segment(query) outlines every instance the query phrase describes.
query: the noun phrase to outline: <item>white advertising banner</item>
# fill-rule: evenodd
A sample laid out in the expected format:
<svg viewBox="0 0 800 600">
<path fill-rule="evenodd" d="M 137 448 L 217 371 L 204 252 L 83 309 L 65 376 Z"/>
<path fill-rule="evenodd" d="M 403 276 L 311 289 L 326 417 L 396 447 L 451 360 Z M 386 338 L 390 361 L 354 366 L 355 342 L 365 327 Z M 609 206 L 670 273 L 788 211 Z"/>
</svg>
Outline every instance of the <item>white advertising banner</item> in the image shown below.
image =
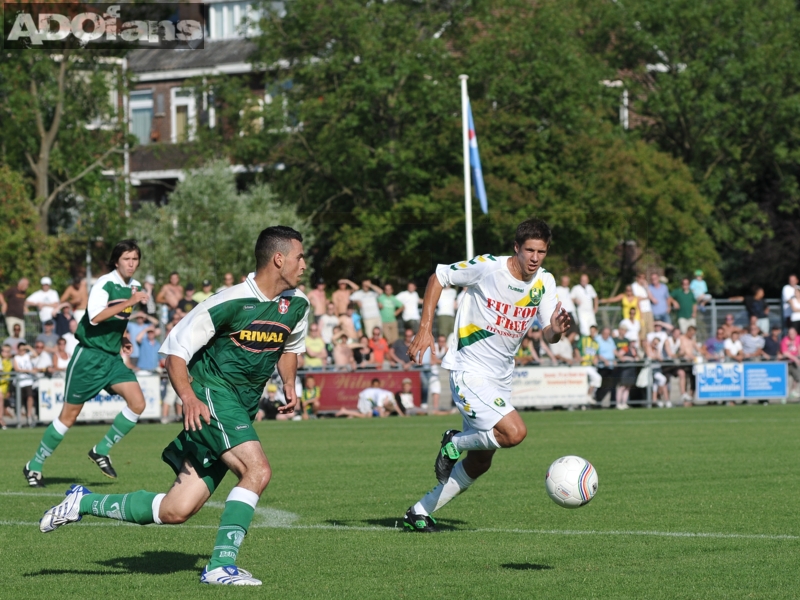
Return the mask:
<svg viewBox="0 0 800 600">
<path fill-rule="evenodd" d="M 516 407 L 544 407 L 578 405 L 587 405 L 588 393 L 588 381 L 586 369 L 582 367 L 533 367 L 514 369 L 512 385 L 512 404 Z"/>
<path fill-rule="evenodd" d="M 65 379 L 61 378 L 48 379 L 44 378 L 39 380 L 39 416 L 40 422 L 48 423 L 53 421 L 61 412 L 64 401 L 64 389 Z M 93 399 L 84 403 L 83 408 L 77 420 L 81 422 L 88 422 L 113 420 L 126 404 L 120 396 L 103 391 Z M 159 419 L 161 412 L 161 390 L 160 377 L 156 375 L 138 375 L 137 379 L 141 387 L 146 403 L 146 407 L 140 418 L 145 419 Z"/>
</svg>

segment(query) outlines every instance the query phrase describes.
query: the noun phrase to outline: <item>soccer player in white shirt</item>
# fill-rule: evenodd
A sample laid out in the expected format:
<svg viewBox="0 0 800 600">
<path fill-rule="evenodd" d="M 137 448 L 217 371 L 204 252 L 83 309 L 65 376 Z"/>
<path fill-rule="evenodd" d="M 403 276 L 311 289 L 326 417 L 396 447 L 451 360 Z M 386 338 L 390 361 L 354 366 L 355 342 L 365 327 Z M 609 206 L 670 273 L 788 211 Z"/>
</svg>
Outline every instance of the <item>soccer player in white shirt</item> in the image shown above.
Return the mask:
<svg viewBox="0 0 800 600">
<path fill-rule="evenodd" d="M 551 241 L 551 230 L 543 220 L 533 218 L 520 224 L 515 234 L 514 255 L 497 257 L 488 254 L 450 265 L 439 265 L 429 280 L 425 295 L 420 330 L 407 351 L 414 362 L 420 363 L 425 352 L 434 346 L 432 327 L 434 311 L 444 285 L 466 286 L 467 290 L 456 316 L 457 344 L 450 346 L 441 366 L 449 370 L 452 397 L 463 418 L 463 432 L 451 429 L 444 433 L 435 466 L 438 485 L 407 511 L 403 521 L 404 527 L 416 532 L 434 532 L 438 530 L 431 514 L 467 488 L 490 468 L 493 455 L 497 449 L 513 447 L 522 442 L 527 434 L 526 426 L 510 401 L 514 357 L 527 330 L 537 317 L 542 325 L 546 343 L 557 343 L 570 326 L 570 317 L 558 301 L 554 277 L 541 267 Z M 456 462 L 464 451 L 468 456 L 461 462 Z"/>
</svg>

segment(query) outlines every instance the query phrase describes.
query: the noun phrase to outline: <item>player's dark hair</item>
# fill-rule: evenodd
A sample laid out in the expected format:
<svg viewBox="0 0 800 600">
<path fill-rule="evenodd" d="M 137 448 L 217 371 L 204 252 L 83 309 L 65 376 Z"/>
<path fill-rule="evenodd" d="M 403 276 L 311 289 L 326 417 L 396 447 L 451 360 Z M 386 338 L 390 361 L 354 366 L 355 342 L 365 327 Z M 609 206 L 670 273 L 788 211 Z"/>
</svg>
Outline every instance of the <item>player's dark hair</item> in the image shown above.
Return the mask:
<svg viewBox="0 0 800 600">
<path fill-rule="evenodd" d="M 290 227 L 284 226 L 273 226 L 263 230 L 259 235 L 255 248 L 256 269 L 258 270 L 267 265 L 276 253 L 280 252 L 284 254 L 288 254 L 291 244 L 291 240 L 303 241 L 302 235 L 297 231 Z"/>
<path fill-rule="evenodd" d="M 543 240 L 549 248 L 552 237 L 552 231 L 545 221 L 534 217 L 519 224 L 516 230 L 514 242 L 521 247 L 529 239 Z"/>
<path fill-rule="evenodd" d="M 373 378 L 371 381 L 371 385 L 374 384 L 380 385 L 381 382 L 380 379 L 376 378 Z"/>
<path fill-rule="evenodd" d="M 139 259 L 141 260 L 142 254 L 140 247 L 135 239 L 126 239 L 121 241 L 113 248 L 108 265 L 110 269 L 115 269 L 119 260 L 124 253 L 131 251 L 136 251 Z"/>
</svg>

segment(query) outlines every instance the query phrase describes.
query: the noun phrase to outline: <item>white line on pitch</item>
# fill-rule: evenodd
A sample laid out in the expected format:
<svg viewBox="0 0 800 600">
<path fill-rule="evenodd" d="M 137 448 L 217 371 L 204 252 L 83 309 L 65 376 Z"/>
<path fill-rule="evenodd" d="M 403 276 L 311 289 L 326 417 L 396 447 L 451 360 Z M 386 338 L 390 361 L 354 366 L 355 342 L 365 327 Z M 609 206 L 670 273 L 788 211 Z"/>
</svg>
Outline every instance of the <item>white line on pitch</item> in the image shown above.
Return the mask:
<svg viewBox="0 0 800 600">
<path fill-rule="evenodd" d="M 492 533 L 534 535 L 578 536 L 637 536 L 679 538 L 742 539 L 765 540 L 800 540 L 800 536 L 796 535 L 764 534 L 742 534 L 691 532 L 631 531 L 617 530 L 606 531 L 598 530 L 551 530 L 484 528 L 450 531 L 443 531 L 450 534 L 465 533 Z M 370 526 L 324 525 L 320 524 L 302 525 L 279 525 L 256 523 L 250 528 L 267 529 L 327 530 L 348 532 L 352 531 L 397 532 L 402 530 L 397 528 Z M 117 521 L 83 522 L 76 525 L 82 527 L 105 527 L 138 526 L 134 524 Z M 39 522 L 12 521 L 2 520 L 0 526 L 36 526 Z M 174 526 L 181 529 L 218 529 L 217 525 L 184 525 Z"/>
</svg>

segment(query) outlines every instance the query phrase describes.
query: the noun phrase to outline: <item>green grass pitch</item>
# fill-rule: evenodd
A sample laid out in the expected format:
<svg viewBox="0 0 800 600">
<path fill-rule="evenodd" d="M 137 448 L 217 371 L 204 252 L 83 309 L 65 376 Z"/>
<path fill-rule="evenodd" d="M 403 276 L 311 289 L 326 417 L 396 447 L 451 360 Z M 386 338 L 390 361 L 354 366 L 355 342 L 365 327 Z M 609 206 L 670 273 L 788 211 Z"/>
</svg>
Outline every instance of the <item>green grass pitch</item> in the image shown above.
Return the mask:
<svg viewBox="0 0 800 600">
<path fill-rule="evenodd" d="M 461 424 L 458 417 L 257 423 L 274 474 L 239 556 L 239 564 L 264 581 L 262 589 L 201 587 L 197 577 L 212 546 L 221 508 L 234 479 L 230 475 L 208 505 L 186 525 L 142 527 L 89 517 L 44 536 L 37 529 L 38 518 L 72 482 L 81 482 L 97 492 L 166 491 L 174 477 L 159 455 L 180 426 L 140 425 L 111 453 L 120 479 L 106 480 L 85 455 L 106 427 L 76 426 L 46 464 L 45 476 L 51 484 L 44 490 L 27 489 L 20 470 L 37 445 L 43 429 L 0 431 L 3 466 L 0 470 L 0 598 L 242 598 L 465 598 L 797 598 L 800 594 L 800 469 L 800 404 L 657 410 L 522 413 L 530 431 L 521 447 L 497 452 L 493 470 L 436 515 L 445 532 L 437 535 L 406 534 L 399 526 L 404 511 L 434 484 L 433 463 L 442 430 Z M 544 473 L 554 458 L 573 453 L 589 459 L 599 471 L 599 492 L 591 504 L 573 511 L 556 506 L 544 493 Z"/>
</svg>

